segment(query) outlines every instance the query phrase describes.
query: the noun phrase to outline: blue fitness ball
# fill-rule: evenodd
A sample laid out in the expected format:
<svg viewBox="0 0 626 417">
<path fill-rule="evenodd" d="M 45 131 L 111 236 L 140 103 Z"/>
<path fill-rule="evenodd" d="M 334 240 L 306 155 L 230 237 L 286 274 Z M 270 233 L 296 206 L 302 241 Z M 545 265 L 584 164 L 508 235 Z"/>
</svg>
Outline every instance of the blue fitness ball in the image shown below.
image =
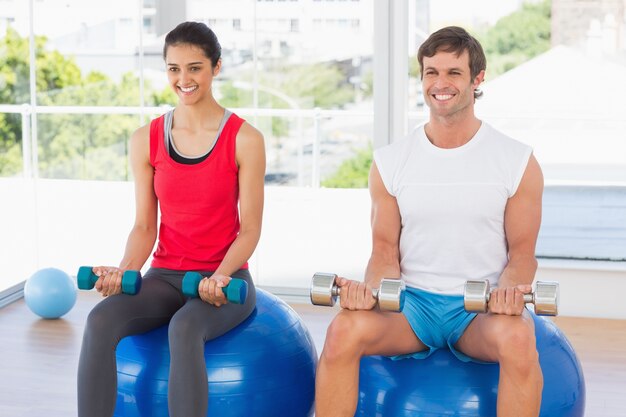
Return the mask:
<svg viewBox="0 0 626 417">
<path fill-rule="evenodd" d="M 281 416 L 300 417 L 311 416 L 313 412 L 315 371 L 317 362 L 317 353 L 311 336 L 296 312 L 284 302 L 268 292 L 257 288 L 256 307 L 250 317 L 228 333 L 206 343 L 204 351 L 209 391 L 208 396 L 208 416 L 248 417 L 274 417 Z M 146 333 L 127 337 L 121 340 L 116 350 L 118 389 L 115 416 L 136 417 L 144 416 L 164 417 L 168 415 L 167 397 L 169 364 L 169 353 L 167 325 Z"/>
<path fill-rule="evenodd" d="M 46 268 L 38 271 L 31 276 L 26 282 L 24 288 L 24 296 L 26 304 L 32 312 L 45 319 L 55 319 L 62 316 L 71 310 L 76 301 L 77 293 L 75 284 L 68 274 L 61 270 L 54 268 Z"/>
<path fill-rule="evenodd" d="M 361 360 L 358 407 L 355 417 L 407 417 L 411 416 L 430 417 L 496 417 L 496 403 L 498 387 L 499 364 L 488 364 L 466 363 L 459 360 L 448 350 L 438 350 L 426 359 L 405 359 L 396 361 L 380 356 L 365 357 Z M 537 344 L 544 380 L 540 417 L 583 417 L 585 408 L 585 383 L 581 366 L 570 343 L 552 321 L 532 314 L 535 323 Z"/>
</svg>

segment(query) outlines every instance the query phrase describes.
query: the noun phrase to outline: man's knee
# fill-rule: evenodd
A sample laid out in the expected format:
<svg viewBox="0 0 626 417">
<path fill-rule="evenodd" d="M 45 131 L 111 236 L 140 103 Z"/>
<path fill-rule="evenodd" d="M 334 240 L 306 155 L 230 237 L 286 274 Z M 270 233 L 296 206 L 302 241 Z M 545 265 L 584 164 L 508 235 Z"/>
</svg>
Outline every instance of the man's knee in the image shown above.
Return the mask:
<svg viewBox="0 0 626 417">
<path fill-rule="evenodd" d="M 539 358 L 536 346 L 536 341 L 534 327 L 532 324 L 520 317 L 519 320 L 507 320 L 507 322 L 499 323 L 495 331 L 497 335 L 497 354 L 500 364 L 509 367 L 513 367 L 521 369 L 529 369 L 529 364 L 538 363 Z"/>
<path fill-rule="evenodd" d="M 367 326 L 365 320 L 359 320 L 359 312 L 342 311 L 335 318 L 327 329 L 326 337 L 323 354 L 325 359 L 332 360 L 348 357 L 361 356 L 365 347 Z"/>
</svg>

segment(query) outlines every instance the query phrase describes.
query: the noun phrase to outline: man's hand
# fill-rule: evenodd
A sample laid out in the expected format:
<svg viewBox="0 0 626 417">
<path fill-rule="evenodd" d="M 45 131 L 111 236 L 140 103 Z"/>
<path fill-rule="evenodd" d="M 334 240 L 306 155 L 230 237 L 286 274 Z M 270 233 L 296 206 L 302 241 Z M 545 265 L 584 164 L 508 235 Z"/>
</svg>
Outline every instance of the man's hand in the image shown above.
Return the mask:
<svg viewBox="0 0 626 417">
<path fill-rule="evenodd" d="M 500 314 L 504 315 L 517 316 L 521 315 L 525 307 L 524 295 L 532 292 L 532 285 L 517 285 L 513 287 L 496 288 L 491 292 L 488 305 L 489 311 L 494 314 Z"/>
<path fill-rule="evenodd" d="M 357 310 L 370 310 L 374 308 L 377 302 L 373 295 L 372 287 L 367 283 L 358 281 L 350 280 L 342 277 L 338 277 L 335 282 L 340 289 L 340 306 L 345 309 L 354 311 Z"/>
</svg>

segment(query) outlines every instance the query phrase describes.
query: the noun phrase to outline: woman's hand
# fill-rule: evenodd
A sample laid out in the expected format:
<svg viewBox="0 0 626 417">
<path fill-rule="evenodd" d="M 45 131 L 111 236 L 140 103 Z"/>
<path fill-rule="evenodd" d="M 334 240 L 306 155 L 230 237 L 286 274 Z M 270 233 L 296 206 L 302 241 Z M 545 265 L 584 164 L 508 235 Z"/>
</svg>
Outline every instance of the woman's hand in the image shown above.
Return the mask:
<svg viewBox="0 0 626 417">
<path fill-rule="evenodd" d="M 214 274 L 209 277 L 202 279 L 198 287 L 198 291 L 200 298 L 204 301 L 217 307 L 229 303 L 222 289 L 222 288 L 228 285 L 232 277 L 221 274 Z"/>
<path fill-rule="evenodd" d="M 105 266 L 92 267 L 92 269 L 94 274 L 99 277 L 95 284 L 95 289 L 105 297 L 112 295 L 120 294 L 122 291 L 121 285 L 122 281 L 122 277 L 125 271 L 117 267 Z"/>
</svg>

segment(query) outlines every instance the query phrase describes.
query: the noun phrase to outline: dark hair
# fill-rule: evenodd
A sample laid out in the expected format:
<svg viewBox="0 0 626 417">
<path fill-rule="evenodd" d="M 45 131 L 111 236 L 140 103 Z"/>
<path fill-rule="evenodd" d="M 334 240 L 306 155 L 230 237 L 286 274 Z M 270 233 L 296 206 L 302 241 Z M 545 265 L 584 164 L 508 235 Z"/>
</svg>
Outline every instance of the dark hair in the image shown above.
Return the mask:
<svg viewBox="0 0 626 417">
<path fill-rule="evenodd" d="M 452 52 L 459 56 L 466 50 L 469 56 L 469 64 L 472 80 L 482 71 L 486 69 L 486 58 L 484 52 L 480 43 L 463 28 L 455 26 L 449 26 L 441 29 L 431 34 L 425 42 L 419 48 L 417 57 L 420 68 L 420 76 L 423 77 L 423 57 L 433 57 L 438 51 L 448 52 Z M 482 96 L 483 92 L 477 89 L 473 92 L 475 98 Z"/>
<path fill-rule="evenodd" d="M 199 22 L 183 22 L 178 25 L 166 35 L 163 51 L 163 57 L 165 60 L 168 47 L 173 45 L 188 44 L 201 48 L 206 56 L 211 62 L 214 68 L 221 57 L 221 47 L 215 34 L 206 24 Z"/>
</svg>

